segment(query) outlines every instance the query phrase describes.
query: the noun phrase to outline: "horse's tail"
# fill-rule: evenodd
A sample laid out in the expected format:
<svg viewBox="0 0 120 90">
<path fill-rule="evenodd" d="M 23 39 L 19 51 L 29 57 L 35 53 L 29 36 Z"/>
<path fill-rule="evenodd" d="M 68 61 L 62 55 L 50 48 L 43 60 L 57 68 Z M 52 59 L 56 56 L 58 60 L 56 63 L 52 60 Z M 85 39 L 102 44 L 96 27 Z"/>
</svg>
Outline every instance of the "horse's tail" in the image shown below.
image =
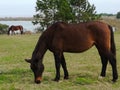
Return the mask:
<svg viewBox="0 0 120 90">
<path fill-rule="evenodd" d="M 20 25 L 21 33 L 22 35 L 23 33 L 23 26 Z"/>
<path fill-rule="evenodd" d="M 21 30 L 21 34 L 23 34 L 23 30 Z"/>
<path fill-rule="evenodd" d="M 112 26 L 108 25 L 109 28 L 111 33 L 111 50 L 114 55 L 115 57 L 116 55 L 116 48 L 114 38 L 114 34 Z"/>
</svg>

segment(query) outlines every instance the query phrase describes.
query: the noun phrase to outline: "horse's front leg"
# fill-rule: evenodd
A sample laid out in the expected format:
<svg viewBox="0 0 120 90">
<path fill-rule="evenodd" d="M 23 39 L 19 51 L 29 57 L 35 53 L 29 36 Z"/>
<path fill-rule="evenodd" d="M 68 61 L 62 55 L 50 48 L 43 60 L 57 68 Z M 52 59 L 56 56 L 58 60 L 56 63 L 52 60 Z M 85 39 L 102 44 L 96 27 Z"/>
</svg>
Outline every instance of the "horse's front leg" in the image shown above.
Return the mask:
<svg viewBox="0 0 120 90">
<path fill-rule="evenodd" d="M 62 53 L 61 60 L 62 67 L 64 71 L 64 79 L 68 79 L 69 77 L 69 76 L 67 68 L 65 59 L 63 54 Z"/>
<path fill-rule="evenodd" d="M 60 65 L 61 61 L 60 54 L 58 54 L 54 53 L 55 62 L 56 72 L 56 76 L 54 80 L 55 81 L 57 81 L 57 83 L 60 79 Z"/>
<path fill-rule="evenodd" d="M 15 33 L 16 32 L 12 31 L 12 35 L 15 35 Z"/>
</svg>

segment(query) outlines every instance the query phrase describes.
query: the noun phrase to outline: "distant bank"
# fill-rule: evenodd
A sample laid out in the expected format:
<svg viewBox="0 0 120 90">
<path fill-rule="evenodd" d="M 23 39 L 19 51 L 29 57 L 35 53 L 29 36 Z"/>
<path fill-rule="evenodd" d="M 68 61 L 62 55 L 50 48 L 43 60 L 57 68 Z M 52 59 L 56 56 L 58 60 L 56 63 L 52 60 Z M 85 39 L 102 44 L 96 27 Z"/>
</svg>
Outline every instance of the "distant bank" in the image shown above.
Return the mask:
<svg viewBox="0 0 120 90">
<path fill-rule="evenodd" d="M 33 21 L 33 17 L 0 17 L 0 21 Z"/>
</svg>

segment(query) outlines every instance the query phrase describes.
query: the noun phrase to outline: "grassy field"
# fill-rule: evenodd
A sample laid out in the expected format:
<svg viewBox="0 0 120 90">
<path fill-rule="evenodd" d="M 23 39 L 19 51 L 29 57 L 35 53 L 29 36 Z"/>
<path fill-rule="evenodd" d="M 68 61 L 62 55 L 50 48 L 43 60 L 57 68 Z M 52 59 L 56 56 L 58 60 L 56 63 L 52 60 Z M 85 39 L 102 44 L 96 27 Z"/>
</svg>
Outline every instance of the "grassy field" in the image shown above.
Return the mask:
<svg viewBox="0 0 120 90">
<path fill-rule="evenodd" d="M 38 34 L 34 34 L 32 35 L 25 35 L 19 36 L 21 35 L 10 36 L 4 35 L 0 35 L 0 90 L 120 90 L 120 81 L 119 79 L 116 83 L 112 83 L 111 81 L 112 77 L 111 67 L 108 63 L 107 71 L 107 75 L 106 78 L 102 79 L 103 80 L 98 79 L 98 77 L 101 71 L 101 63 L 100 58 L 97 51 L 95 47 L 94 47 L 87 51 L 79 54 L 65 53 L 65 56 L 67 64 L 70 77 L 70 79 L 68 80 L 64 80 L 63 77 L 63 72 L 61 68 L 61 79 L 58 83 L 51 80 L 55 77 L 55 68 L 53 56 L 51 52 L 49 50 L 45 55 L 44 60 L 45 70 L 43 74 L 43 80 L 41 84 L 35 84 L 34 81 L 33 73 L 30 69 L 29 64 L 24 61 L 25 58 L 30 58 L 33 50 L 40 35 Z M 120 32 L 116 31 L 118 32 L 115 32 L 115 38 L 117 49 L 117 55 L 118 73 L 120 70 Z"/>
</svg>

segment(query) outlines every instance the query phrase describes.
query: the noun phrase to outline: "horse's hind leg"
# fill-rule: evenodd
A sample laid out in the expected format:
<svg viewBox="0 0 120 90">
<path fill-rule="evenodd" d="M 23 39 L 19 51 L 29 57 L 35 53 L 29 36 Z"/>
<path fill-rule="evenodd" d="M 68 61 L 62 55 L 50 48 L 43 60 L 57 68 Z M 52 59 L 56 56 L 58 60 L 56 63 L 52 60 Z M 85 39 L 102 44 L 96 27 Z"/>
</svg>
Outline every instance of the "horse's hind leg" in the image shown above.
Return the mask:
<svg viewBox="0 0 120 90">
<path fill-rule="evenodd" d="M 62 53 L 61 60 L 62 67 L 64 71 L 64 79 L 68 79 L 69 77 L 67 68 L 64 56 Z"/>
<path fill-rule="evenodd" d="M 112 67 L 113 74 L 113 78 L 112 81 L 115 82 L 118 78 L 117 67 L 116 63 L 116 59 L 112 53 L 111 52 L 108 56 L 109 61 Z"/>
<path fill-rule="evenodd" d="M 96 44 L 96 48 L 97 48 L 101 59 L 102 67 L 101 73 L 100 76 L 105 77 L 106 75 L 106 71 L 108 60 L 107 56 L 106 58 L 104 53 Z"/>
<path fill-rule="evenodd" d="M 106 75 L 106 71 L 108 60 L 108 59 L 103 56 L 105 55 L 100 55 L 101 57 L 102 66 L 102 70 L 100 75 L 103 77 L 107 76 Z"/>
<path fill-rule="evenodd" d="M 101 56 L 102 66 L 101 76 L 104 77 L 106 74 L 106 69 L 108 61 L 108 59 L 112 67 L 113 79 L 112 81 L 116 82 L 115 81 L 117 80 L 118 76 L 117 72 L 116 59 L 112 53 L 113 52 L 108 51 L 110 50 L 106 51 L 102 51 L 98 49 L 100 56 Z"/>
<path fill-rule="evenodd" d="M 112 67 L 113 80 L 111 80 L 115 82 L 117 80 L 118 76 L 116 62 L 116 58 L 112 52 L 112 51 L 105 48 L 98 48 L 100 47 L 96 45 L 97 48 L 101 58 L 102 66 L 101 76 L 104 77 L 105 77 L 106 73 L 106 69 L 108 61 L 108 59 Z"/>
</svg>

